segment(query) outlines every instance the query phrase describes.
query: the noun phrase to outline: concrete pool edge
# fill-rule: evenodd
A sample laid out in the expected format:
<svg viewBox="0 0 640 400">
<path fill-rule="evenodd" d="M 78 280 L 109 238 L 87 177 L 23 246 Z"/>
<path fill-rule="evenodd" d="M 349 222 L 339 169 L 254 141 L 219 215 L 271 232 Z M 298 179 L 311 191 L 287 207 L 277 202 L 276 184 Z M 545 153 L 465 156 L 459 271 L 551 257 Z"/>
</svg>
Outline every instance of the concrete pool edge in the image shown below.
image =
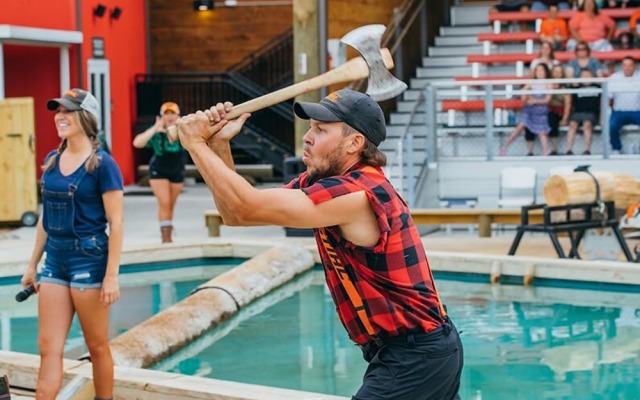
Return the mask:
<svg viewBox="0 0 640 400">
<path fill-rule="evenodd" d="M 172 373 L 128 367 L 115 366 L 115 394 L 118 399 L 152 400 L 170 398 L 174 400 L 190 400 L 197 399 L 220 400 L 346 400 L 346 397 L 336 396 L 256 385 L 189 376 Z M 8 375 L 11 386 L 31 389 L 35 388 L 39 362 L 39 357 L 35 355 L 5 351 L 0 350 L 0 373 Z M 65 384 L 77 375 L 91 377 L 91 364 L 85 361 L 65 360 L 64 365 L 65 370 L 64 379 Z"/>
</svg>

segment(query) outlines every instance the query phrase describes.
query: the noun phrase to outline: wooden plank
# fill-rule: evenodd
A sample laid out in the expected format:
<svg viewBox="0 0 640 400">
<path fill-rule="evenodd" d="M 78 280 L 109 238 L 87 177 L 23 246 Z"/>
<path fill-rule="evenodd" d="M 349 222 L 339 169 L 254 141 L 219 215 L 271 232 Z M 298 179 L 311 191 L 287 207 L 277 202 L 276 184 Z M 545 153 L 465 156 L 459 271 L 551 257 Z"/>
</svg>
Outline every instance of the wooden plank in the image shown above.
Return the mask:
<svg viewBox="0 0 640 400">
<path fill-rule="evenodd" d="M 8 98 L 0 101 L 0 171 L 0 187 L 3 191 L 4 201 L 0 202 L 0 221 L 7 222 L 18 222 L 25 212 L 37 212 L 38 208 L 37 201 L 37 189 L 35 165 L 35 151 L 34 100 L 30 97 L 22 98 Z"/>
<path fill-rule="evenodd" d="M 521 209 L 489 209 L 463 208 L 459 209 L 453 208 L 442 208 L 440 209 L 415 209 L 411 210 L 412 219 L 416 225 L 470 224 L 477 224 L 479 227 L 479 237 L 491 237 L 491 223 L 504 224 L 520 224 L 521 220 Z M 207 210 L 205 213 L 205 224 L 208 228 L 210 237 L 220 237 L 220 226 L 224 223 L 218 211 L 214 210 Z M 543 222 L 543 214 L 541 210 L 536 210 L 529 213 L 529 222 L 538 224 Z"/>
<path fill-rule="evenodd" d="M 273 179 L 273 166 L 269 164 L 235 164 L 235 169 L 238 174 L 245 175 L 260 179 Z M 185 175 L 189 177 L 201 178 L 201 175 L 195 165 L 189 164 L 185 166 Z M 147 177 L 149 172 L 149 167 L 148 163 L 143 165 L 139 165 L 137 170 L 139 177 Z"/>
</svg>

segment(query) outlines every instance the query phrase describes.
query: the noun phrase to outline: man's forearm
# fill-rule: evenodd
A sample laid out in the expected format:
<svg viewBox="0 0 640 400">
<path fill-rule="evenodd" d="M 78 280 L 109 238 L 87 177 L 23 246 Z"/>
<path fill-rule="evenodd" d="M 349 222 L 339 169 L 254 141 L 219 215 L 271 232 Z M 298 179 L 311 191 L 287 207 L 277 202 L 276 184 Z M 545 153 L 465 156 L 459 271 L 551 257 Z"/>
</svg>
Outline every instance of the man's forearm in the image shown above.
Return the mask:
<svg viewBox="0 0 640 400">
<path fill-rule="evenodd" d="M 245 199 L 251 199 L 255 189 L 241 176 L 236 173 L 217 153 L 206 146 L 202 145 L 192 149 L 189 152 L 195 164 L 213 195 L 214 199 L 219 212 L 225 222 L 230 221 L 239 216 L 239 212 L 246 203 Z M 230 151 L 228 154 L 230 159 Z"/>
<path fill-rule="evenodd" d="M 208 144 L 209 147 L 231 170 L 235 170 L 235 166 L 233 158 L 229 141 L 210 141 Z"/>
</svg>

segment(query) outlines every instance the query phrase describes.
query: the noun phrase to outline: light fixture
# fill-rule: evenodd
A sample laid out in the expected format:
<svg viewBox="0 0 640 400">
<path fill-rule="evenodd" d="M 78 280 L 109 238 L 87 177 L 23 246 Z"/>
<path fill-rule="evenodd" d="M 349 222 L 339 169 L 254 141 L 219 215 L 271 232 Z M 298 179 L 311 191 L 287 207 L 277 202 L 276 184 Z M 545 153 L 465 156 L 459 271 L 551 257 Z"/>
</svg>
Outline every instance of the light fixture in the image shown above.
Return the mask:
<svg viewBox="0 0 640 400">
<path fill-rule="evenodd" d="M 193 9 L 196 11 L 205 11 L 213 9 L 215 5 L 213 0 L 197 0 L 193 1 Z"/>
<path fill-rule="evenodd" d="M 94 17 L 95 16 L 96 16 L 100 18 L 103 17 L 107 9 L 107 7 L 106 6 L 102 4 L 98 4 L 93 10 Z"/>
<path fill-rule="evenodd" d="M 117 6 L 112 9 L 110 14 L 110 18 L 114 20 L 118 20 L 122 13 L 122 9 L 119 7 Z"/>
</svg>

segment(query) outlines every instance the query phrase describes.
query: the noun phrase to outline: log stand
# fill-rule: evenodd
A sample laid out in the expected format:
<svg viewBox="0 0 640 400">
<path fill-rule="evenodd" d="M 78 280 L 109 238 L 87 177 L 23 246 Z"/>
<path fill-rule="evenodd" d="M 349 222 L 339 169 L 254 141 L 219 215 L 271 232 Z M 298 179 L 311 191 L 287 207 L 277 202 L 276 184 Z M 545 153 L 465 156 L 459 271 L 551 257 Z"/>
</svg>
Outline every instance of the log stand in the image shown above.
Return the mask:
<svg viewBox="0 0 640 400">
<path fill-rule="evenodd" d="M 550 238 L 559 258 L 581 258 L 578 252 L 578 248 L 586 230 L 593 229 L 611 228 L 615 235 L 625 256 L 628 261 L 635 261 L 619 228 L 618 221 L 615 216 L 615 209 L 614 202 L 608 201 L 557 206 L 549 206 L 542 204 L 523 206 L 521 212 L 521 223 L 517 228 L 517 232 L 508 254 L 514 256 L 525 232 L 546 232 Z M 558 232 L 566 232 L 571 241 L 571 248 L 567 256 L 562 248 L 558 239 Z M 543 210 L 543 223 L 529 223 L 529 213 L 534 210 Z M 552 213 L 564 213 L 565 218 L 561 221 L 552 221 Z"/>
</svg>

